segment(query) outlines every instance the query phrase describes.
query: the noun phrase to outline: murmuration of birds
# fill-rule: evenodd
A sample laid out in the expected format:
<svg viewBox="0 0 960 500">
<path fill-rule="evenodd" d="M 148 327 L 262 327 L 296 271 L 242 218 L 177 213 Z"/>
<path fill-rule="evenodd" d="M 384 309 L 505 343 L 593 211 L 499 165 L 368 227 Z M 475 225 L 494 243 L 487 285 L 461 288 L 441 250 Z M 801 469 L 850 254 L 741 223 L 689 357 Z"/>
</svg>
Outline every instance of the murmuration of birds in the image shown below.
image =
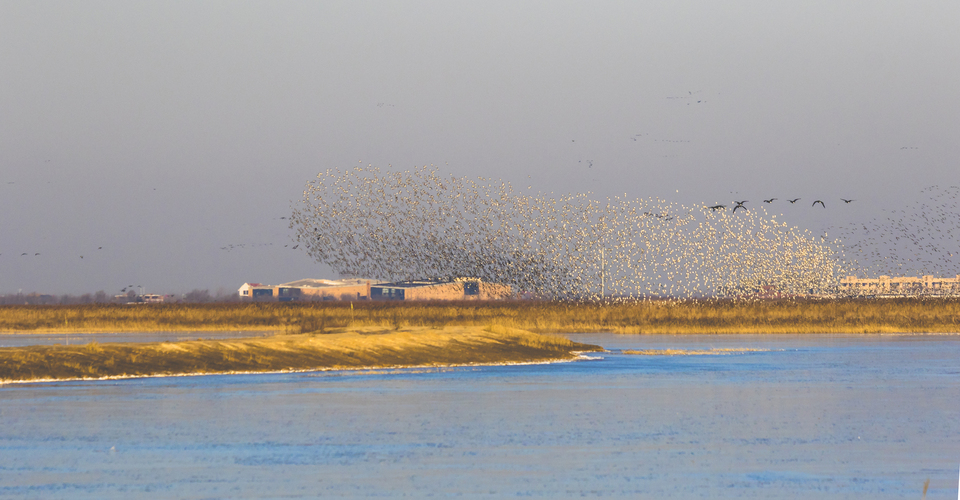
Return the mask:
<svg viewBox="0 0 960 500">
<path fill-rule="evenodd" d="M 308 182 L 289 222 L 298 244 L 310 257 L 342 274 L 393 281 L 466 277 L 513 285 L 514 289 L 546 299 L 575 300 L 604 300 L 664 297 L 681 298 L 733 296 L 768 286 L 787 296 L 828 293 L 843 274 L 837 243 L 781 222 L 761 209 L 735 213 L 703 207 L 690 207 L 657 199 L 631 199 L 620 197 L 598 200 L 585 193 L 553 196 L 519 194 L 508 182 L 484 178 L 472 179 L 443 174 L 434 167 L 385 172 L 373 166 L 329 170 Z"/>
<path fill-rule="evenodd" d="M 936 185 L 923 189 L 919 200 L 911 204 L 904 204 L 896 209 L 884 210 L 882 215 L 865 222 L 846 224 L 833 230 L 843 242 L 842 252 L 846 267 L 858 278 L 875 278 L 882 275 L 894 277 L 931 275 L 937 277 L 955 277 L 960 270 L 960 186 L 942 186 Z"/>
</svg>

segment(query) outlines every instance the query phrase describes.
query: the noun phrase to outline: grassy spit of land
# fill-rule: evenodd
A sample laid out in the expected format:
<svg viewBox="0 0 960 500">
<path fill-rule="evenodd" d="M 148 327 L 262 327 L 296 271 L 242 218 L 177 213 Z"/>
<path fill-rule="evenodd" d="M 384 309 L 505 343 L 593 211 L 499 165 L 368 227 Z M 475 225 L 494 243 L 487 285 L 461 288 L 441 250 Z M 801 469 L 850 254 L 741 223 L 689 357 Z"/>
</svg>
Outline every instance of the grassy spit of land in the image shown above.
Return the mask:
<svg viewBox="0 0 960 500">
<path fill-rule="evenodd" d="M 89 344 L 77 346 L 58 345 L 0 348 L 0 383 L 46 380 L 91 379 L 113 377 L 136 377 L 169 375 L 338 369 L 541 362 L 574 359 L 577 351 L 602 351 L 599 346 L 577 343 L 560 336 L 540 334 L 497 326 L 475 327 L 385 329 L 369 327 L 323 335 L 279 335 L 271 337 L 210 341 L 199 340 L 182 342 Z"/>
<path fill-rule="evenodd" d="M 286 333 L 325 332 L 338 328 L 376 327 L 381 328 L 479 326 L 494 324 L 537 332 L 609 332 L 629 334 L 646 333 L 882 333 L 905 332 L 960 333 L 960 298 L 906 298 L 899 299 L 788 300 L 776 301 L 647 301 L 617 304 L 519 301 L 489 302 L 332 302 L 29 306 L 0 306 L 0 332 L 10 333 L 196 331 L 265 330 Z"/>
</svg>

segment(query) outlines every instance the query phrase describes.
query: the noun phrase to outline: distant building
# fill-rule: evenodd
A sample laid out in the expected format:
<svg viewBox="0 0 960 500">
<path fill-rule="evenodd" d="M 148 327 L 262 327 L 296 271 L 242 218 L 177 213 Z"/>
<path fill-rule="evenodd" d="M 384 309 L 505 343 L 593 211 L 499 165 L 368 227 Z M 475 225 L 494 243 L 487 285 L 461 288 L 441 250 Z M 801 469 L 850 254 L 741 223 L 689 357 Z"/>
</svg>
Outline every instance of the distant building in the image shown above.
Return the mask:
<svg viewBox="0 0 960 500">
<path fill-rule="evenodd" d="M 383 283 L 371 286 L 370 295 L 373 300 L 496 300 L 508 299 L 514 296 L 513 289 L 508 285 L 487 283 L 475 278 L 460 278 L 453 280 L 415 280 L 390 283 Z"/>
<path fill-rule="evenodd" d="M 960 274 L 953 278 L 936 278 L 931 275 L 925 275 L 921 277 L 900 277 L 880 276 L 874 279 L 870 278 L 858 278 L 854 276 L 848 276 L 842 279 L 839 288 L 842 295 L 891 296 L 928 295 L 940 296 L 945 295 L 960 295 Z"/>
<path fill-rule="evenodd" d="M 307 301 L 330 300 L 496 300 L 512 298 L 515 294 L 509 285 L 486 283 L 474 278 L 459 278 L 454 280 L 420 280 L 386 283 L 363 279 L 344 279 L 338 280 L 316 279 L 303 279 L 278 285 L 267 285 L 259 283 L 244 283 L 238 290 L 238 295 L 242 300 L 265 301 Z"/>
<path fill-rule="evenodd" d="M 299 301 L 330 300 L 366 300 L 370 298 L 371 280 L 351 279 L 338 281 L 322 279 L 302 279 L 297 281 L 276 285 L 266 285 L 258 283 L 244 283 L 238 290 L 238 294 L 241 299 L 255 300 Z"/>
<path fill-rule="evenodd" d="M 263 285 L 259 283 L 245 283 L 239 288 L 238 292 L 241 299 L 258 299 L 273 298 L 274 296 L 275 287 L 270 285 Z"/>
</svg>

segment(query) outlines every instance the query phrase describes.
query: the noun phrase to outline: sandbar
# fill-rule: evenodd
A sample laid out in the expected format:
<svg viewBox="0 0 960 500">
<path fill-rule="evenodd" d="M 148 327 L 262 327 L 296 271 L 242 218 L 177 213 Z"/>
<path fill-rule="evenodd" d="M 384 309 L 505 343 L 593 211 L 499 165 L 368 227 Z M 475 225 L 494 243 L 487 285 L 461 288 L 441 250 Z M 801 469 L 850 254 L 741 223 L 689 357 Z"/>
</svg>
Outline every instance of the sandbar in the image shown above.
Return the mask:
<svg viewBox="0 0 960 500">
<path fill-rule="evenodd" d="M 197 374 L 270 372 L 469 365 L 474 364 L 504 364 L 574 360 L 580 352 L 603 351 L 599 346 L 574 342 L 559 335 L 541 334 L 495 325 L 484 327 L 449 327 L 445 328 L 413 327 L 394 329 L 366 327 L 335 330 L 322 334 L 277 335 L 273 337 L 145 343 L 91 343 L 84 345 L 50 345 L 0 348 L 0 384 L 36 381 L 126 378 Z"/>
</svg>

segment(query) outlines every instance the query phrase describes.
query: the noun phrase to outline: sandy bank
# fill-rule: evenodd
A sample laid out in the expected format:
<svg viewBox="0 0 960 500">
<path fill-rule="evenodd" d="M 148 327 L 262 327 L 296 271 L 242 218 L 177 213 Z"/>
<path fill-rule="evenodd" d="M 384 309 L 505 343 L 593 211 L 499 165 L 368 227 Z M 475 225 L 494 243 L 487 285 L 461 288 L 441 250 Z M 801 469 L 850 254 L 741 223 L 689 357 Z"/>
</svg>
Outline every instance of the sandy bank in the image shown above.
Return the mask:
<svg viewBox="0 0 960 500">
<path fill-rule="evenodd" d="M 319 335 L 280 335 L 272 337 L 225 340 L 206 340 L 134 344 L 130 343 L 89 344 L 80 346 L 61 345 L 0 348 L 0 383 L 40 380 L 61 380 L 118 377 L 136 377 L 187 374 L 369 368 L 413 366 L 441 366 L 486 363 L 515 363 L 573 359 L 576 351 L 598 351 L 601 347 L 577 343 L 560 336 L 539 334 L 497 326 L 487 327 L 455 327 L 440 329 L 419 327 L 390 330 L 375 327 L 359 328 Z"/>
</svg>

